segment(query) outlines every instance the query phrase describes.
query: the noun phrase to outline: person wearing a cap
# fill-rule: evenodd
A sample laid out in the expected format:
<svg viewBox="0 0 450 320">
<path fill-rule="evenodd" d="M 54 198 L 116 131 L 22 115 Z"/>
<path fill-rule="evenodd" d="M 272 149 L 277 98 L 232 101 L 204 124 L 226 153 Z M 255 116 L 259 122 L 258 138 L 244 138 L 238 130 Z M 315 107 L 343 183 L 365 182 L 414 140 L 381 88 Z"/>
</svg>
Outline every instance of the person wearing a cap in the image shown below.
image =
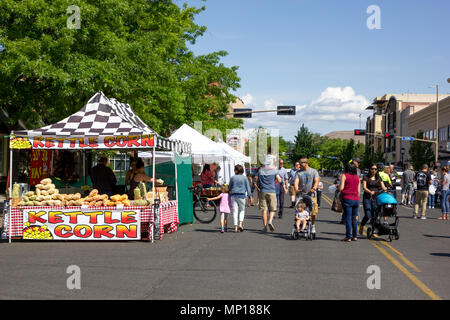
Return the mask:
<svg viewBox="0 0 450 320">
<path fill-rule="evenodd" d="M 359 167 L 361 162 L 359 158 L 358 157 L 354 157 L 351 161 L 356 166 L 357 170 L 357 174 L 361 182 L 362 179 L 361 170 Z"/>
</svg>

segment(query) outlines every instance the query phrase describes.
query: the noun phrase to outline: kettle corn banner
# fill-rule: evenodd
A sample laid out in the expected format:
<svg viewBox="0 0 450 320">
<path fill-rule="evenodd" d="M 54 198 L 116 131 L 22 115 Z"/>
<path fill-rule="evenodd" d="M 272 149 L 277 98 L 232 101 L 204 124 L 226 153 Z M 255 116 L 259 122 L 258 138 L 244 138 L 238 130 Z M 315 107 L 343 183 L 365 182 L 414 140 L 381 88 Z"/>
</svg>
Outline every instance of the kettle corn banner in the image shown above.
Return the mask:
<svg viewBox="0 0 450 320">
<path fill-rule="evenodd" d="M 40 136 L 23 138 L 25 137 L 11 137 L 10 144 L 11 149 L 111 149 L 144 148 L 150 148 L 155 146 L 155 139 L 154 135 L 132 135 L 128 136 L 118 136 L 96 137 L 73 138 L 67 137 L 47 137 Z"/>
<path fill-rule="evenodd" d="M 108 211 L 102 210 L 95 211 L 91 210 L 72 210 L 66 209 L 62 210 L 48 209 L 29 209 L 23 211 L 23 239 L 46 240 L 140 240 L 141 236 L 140 223 L 140 210 L 112 210 Z"/>
</svg>

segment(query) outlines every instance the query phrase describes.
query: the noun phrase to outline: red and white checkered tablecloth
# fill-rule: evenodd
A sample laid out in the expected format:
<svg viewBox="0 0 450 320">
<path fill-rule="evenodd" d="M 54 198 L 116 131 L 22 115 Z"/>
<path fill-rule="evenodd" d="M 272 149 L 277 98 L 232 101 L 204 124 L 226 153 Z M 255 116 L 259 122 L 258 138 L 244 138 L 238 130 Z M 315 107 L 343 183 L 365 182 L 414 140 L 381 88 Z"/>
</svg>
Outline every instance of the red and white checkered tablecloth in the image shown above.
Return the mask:
<svg viewBox="0 0 450 320">
<path fill-rule="evenodd" d="M 169 202 L 161 204 L 159 210 L 160 217 L 159 222 L 159 228 L 160 240 L 161 238 L 165 231 L 167 233 L 176 232 L 179 224 L 179 220 L 177 206 L 177 201 L 169 201 Z M 141 232 L 148 232 L 150 239 L 152 234 L 155 218 L 154 220 L 153 206 L 132 206 L 128 207 L 125 207 L 126 210 L 140 210 L 141 226 Z M 23 210 L 30 209 L 38 209 L 43 207 L 11 207 L 11 237 L 23 237 Z M 49 209 L 57 210 L 68 209 L 79 210 L 81 207 L 72 207 L 50 206 L 44 208 Z M 111 210 L 116 209 L 115 207 L 95 207 L 95 210 Z M 7 237 L 9 237 L 9 220 L 6 225 Z"/>
</svg>

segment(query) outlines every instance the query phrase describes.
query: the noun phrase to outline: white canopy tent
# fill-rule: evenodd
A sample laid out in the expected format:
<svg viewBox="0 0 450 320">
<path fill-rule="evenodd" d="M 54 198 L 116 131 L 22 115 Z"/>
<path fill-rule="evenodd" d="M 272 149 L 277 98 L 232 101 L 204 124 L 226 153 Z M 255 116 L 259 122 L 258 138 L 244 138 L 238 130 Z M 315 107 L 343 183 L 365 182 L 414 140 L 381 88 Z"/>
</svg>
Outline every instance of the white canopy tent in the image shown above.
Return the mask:
<svg viewBox="0 0 450 320">
<path fill-rule="evenodd" d="M 229 183 L 230 178 L 234 175 L 234 166 L 237 164 L 241 164 L 250 163 L 250 158 L 237 151 L 224 142 L 215 142 L 203 135 L 199 132 L 185 123 L 170 136 L 170 139 L 191 143 L 191 152 L 193 164 L 218 163 L 221 168 L 221 172 L 219 172 L 219 182 L 224 183 Z M 146 157 L 146 155 L 142 152 L 139 156 Z"/>
</svg>

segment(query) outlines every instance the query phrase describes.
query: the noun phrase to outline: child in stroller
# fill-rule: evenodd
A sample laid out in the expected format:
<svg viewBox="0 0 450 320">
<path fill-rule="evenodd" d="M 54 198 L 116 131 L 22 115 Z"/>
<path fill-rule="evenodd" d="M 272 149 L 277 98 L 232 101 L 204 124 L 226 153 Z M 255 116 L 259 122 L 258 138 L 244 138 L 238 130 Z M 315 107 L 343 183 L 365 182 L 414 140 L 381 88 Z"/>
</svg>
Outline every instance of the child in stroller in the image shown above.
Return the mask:
<svg viewBox="0 0 450 320">
<path fill-rule="evenodd" d="M 310 212 L 312 211 L 313 202 L 310 196 L 306 195 L 301 195 L 297 201 L 295 205 L 295 220 L 291 234 L 291 239 L 299 239 L 301 236 L 311 241 L 314 237 L 314 235 L 311 231 L 312 227 L 310 216 Z M 300 229 L 300 224 L 302 225 Z"/>
<path fill-rule="evenodd" d="M 397 215 L 397 201 L 395 197 L 390 193 L 386 192 L 382 192 L 376 197 L 377 207 L 375 217 L 371 218 L 370 226 L 367 229 L 367 238 L 371 239 L 373 234 L 379 235 L 388 235 L 390 242 L 394 237 L 397 241 L 399 238 L 399 234 L 398 230 L 399 218 Z"/>
</svg>

